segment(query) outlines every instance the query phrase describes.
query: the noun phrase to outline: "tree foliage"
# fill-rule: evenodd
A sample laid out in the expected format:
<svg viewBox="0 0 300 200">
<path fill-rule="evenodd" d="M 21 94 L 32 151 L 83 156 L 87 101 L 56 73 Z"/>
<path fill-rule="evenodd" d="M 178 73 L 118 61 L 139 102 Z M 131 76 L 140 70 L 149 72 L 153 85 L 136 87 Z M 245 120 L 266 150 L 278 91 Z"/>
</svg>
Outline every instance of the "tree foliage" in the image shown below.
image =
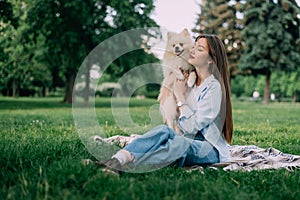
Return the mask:
<svg viewBox="0 0 300 200">
<path fill-rule="evenodd" d="M 13 26 L 17 26 L 17 22 L 18 22 L 17 18 L 14 16 L 13 11 L 13 6 L 11 1 L 5 0 L 0 0 L 0 17 L 1 21 L 5 23 L 9 23 L 13 25 Z"/>
<path fill-rule="evenodd" d="M 300 21 L 298 17 L 300 12 L 299 7 L 294 0 L 262 1 L 254 0 L 252 1 L 248 1 L 246 5 L 245 18 L 245 27 L 242 32 L 242 36 L 245 41 L 245 47 L 239 64 L 240 70 L 253 75 L 261 74 L 266 76 L 266 85 L 264 93 L 264 103 L 266 104 L 268 101 L 270 85 L 270 80 L 271 72 L 278 71 L 283 71 L 290 72 L 296 70 L 299 66 L 300 62 L 299 45 L 300 44 L 299 31 Z"/>
<path fill-rule="evenodd" d="M 22 91 L 32 89 L 35 87 L 40 87 L 44 89 L 50 85 L 50 72 L 47 67 L 43 64 L 40 56 L 44 53 L 44 48 L 41 46 L 37 46 L 31 42 L 25 42 L 23 36 L 24 32 L 28 27 L 25 22 L 27 14 L 25 3 L 22 1 L 18 1 L 6 2 L 1 2 L 2 9 L 1 13 L 7 14 L 7 16 L 1 18 L 1 23 L 0 30 L 1 28 L 0 48 L 2 52 L 0 62 L 1 79 L 0 81 L 4 93 L 16 96 L 22 94 Z M 38 37 L 39 44 L 43 44 L 43 37 Z"/>
<path fill-rule="evenodd" d="M 243 11 L 243 7 L 244 1 L 236 1 L 234 2 L 230 0 L 203 0 L 200 6 L 200 13 L 198 17 L 196 26 L 193 30 L 194 32 L 208 34 L 215 34 L 219 36 L 223 41 L 225 45 L 227 52 L 231 72 L 231 76 L 235 76 L 239 70 L 237 65 L 240 57 L 241 56 L 242 42 L 240 38 L 240 32 L 243 27 L 242 21 Z"/>
<path fill-rule="evenodd" d="M 5 5 L 5 9 L 1 9 L 1 35 L 2 31 L 6 38 L 1 38 L 1 49 L 5 55 L 1 60 L 1 69 L 5 71 L 6 75 L 1 75 L 6 77 L 10 74 L 17 72 L 23 75 L 25 69 L 36 73 L 30 76 L 31 81 L 23 80 L 31 85 L 38 84 L 49 86 L 48 81 L 50 76 L 51 82 L 50 87 L 60 86 L 64 85 L 66 89 L 64 100 L 66 102 L 72 102 L 72 92 L 75 79 L 78 70 L 84 59 L 93 48 L 101 42 L 110 37 L 118 33 L 135 28 L 150 27 L 157 27 L 157 24 L 149 17 L 154 8 L 152 0 L 123 1 L 111 0 L 72 1 L 66 0 L 41 0 L 37 1 L 15 0 L 11 2 L 3 0 L 0 5 Z M 141 51 L 130 53 L 126 57 L 121 58 L 114 62 L 108 72 L 113 75 L 109 79 L 114 79 L 119 76 L 137 63 L 142 62 L 152 61 L 154 56 Z M 138 43 L 142 45 L 144 40 L 137 34 L 134 41 L 128 41 L 128 46 L 132 43 Z M 86 67 L 86 74 L 89 74 L 93 60 Z M 17 18 L 19 26 L 15 29 L 13 22 Z M 108 50 L 119 47 L 117 44 L 107 48 Z M 43 76 L 44 82 L 36 80 L 37 78 Z M 24 12 L 20 21 L 20 15 L 15 13 Z M 6 78 L 7 82 L 15 82 Z M 15 75 L 14 79 L 19 79 Z M 87 90 L 89 83 L 87 80 Z M 18 61 L 22 58 L 22 62 Z"/>
</svg>

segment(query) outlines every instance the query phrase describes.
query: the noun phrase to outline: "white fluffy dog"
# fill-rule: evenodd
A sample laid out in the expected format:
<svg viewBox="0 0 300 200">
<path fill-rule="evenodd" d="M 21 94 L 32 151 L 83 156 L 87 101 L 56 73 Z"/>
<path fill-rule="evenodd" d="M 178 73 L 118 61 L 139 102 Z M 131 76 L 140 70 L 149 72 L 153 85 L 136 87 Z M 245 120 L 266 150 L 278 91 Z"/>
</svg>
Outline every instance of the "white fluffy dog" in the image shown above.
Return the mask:
<svg viewBox="0 0 300 200">
<path fill-rule="evenodd" d="M 177 124 L 178 119 L 179 115 L 176 100 L 173 94 L 173 85 L 175 80 L 179 79 L 183 80 L 184 78 L 182 71 L 188 72 L 189 76 L 187 83 L 189 87 L 193 86 L 196 80 L 196 74 L 192 65 L 187 62 L 189 58 L 190 50 L 193 45 L 193 41 L 187 29 L 185 29 L 180 33 L 175 33 L 167 32 L 167 45 L 166 50 L 164 53 L 162 65 L 163 69 L 164 80 L 163 80 L 158 99 L 160 102 L 160 111 L 162 115 L 164 123 L 166 123 L 169 127 L 173 129 L 180 134 L 181 132 Z"/>
</svg>

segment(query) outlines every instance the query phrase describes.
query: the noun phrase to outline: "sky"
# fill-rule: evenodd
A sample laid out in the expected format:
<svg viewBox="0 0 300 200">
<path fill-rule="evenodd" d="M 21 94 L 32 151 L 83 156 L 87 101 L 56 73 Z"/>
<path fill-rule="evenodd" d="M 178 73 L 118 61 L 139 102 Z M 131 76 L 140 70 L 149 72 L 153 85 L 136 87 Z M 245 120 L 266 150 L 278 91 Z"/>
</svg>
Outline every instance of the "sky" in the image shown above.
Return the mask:
<svg viewBox="0 0 300 200">
<path fill-rule="evenodd" d="M 155 44 L 151 51 L 159 58 L 162 58 L 166 45 L 166 40 L 167 40 L 166 36 L 168 31 L 180 33 L 184 28 L 188 28 L 192 36 L 194 35 L 191 31 L 194 27 L 196 23 L 197 15 L 197 11 L 199 14 L 199 5 L 201 0 L 154 0 L 155 5 L 155 9 L 153 13 L 152 17 L 160 27 L 162 35 L 162 39 L 154 42 Z"/>
<path fill-rule="evenodd" d="M 169 30 L 167 31 L 181 32 L 184 28 L 188 28 L 190 31 L 193 27 L 194 28 L 197 17 L 197 12 L 199 15 L 199 5 L 201 0 L 155 0 L 155 5 L 156 7 L 153 14 L 152 18 L 163 28 Z"/>
<path fill-rule="evenodd" d="M 202 0 L 155 0 L 155 4 L 156 8 L 154 11 L 152 18 L 163 28 L 169 31 L 179 32 L 183 30 L 184 28 L 188 28 L 190 30 L 194 28 L 196 21 L 198 13 L 199 15 L 200 9 L 199 5 L 201 1 Z M 296 0 L 297 4 L 300 5 L 300 0 Z"/>
</svg>

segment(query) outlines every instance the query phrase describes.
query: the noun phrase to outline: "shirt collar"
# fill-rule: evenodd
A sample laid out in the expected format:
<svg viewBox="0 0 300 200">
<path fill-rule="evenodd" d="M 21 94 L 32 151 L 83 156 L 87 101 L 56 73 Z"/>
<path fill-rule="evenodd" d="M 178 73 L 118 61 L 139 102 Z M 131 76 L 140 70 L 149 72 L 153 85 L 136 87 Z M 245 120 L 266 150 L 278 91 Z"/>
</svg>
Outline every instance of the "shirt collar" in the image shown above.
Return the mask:
<svg viewBox="0 0 300 200">
<path fill-rule="evenodd" d="M 213 75 L 211 75 L 205 79 L 201 84 L 202 85 L 198 86 L 194 85 L 193 91 L 194 89 L 194 93 L 198 99 L 199 96 L 200 97 L 201 94 L 206 91 L 208 86 L 215 78 Z"/>
<path fill-rule="evenodd" d="M 213 74 L 211 75 L 204 80 L 201 84 L 202 85 L 196 86 L 195 84 L 195 88 L 201 92 L 207 88 L 207 87 L 211 82 L 211 81 L 215 79 L 214 75 Z"/>
</svg>

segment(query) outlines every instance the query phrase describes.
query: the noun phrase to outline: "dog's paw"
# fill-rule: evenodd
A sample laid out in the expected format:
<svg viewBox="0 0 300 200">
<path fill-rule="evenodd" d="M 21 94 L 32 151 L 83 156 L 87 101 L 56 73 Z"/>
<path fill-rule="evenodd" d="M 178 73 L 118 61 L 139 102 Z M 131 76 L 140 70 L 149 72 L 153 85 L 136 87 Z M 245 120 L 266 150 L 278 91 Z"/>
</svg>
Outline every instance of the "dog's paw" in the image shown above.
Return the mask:
<svg viewBox="0 0 300 200">
<path fill-rule="evenodd" d="M 177 77 L 178 79 L 183 80 L 185 79 L 184 75 L 182 74 L 178 74 Z"/>
<path fill-rule="evenodd" d="M 189 80 L 187 82 L 188 87 L 193 87 L 194 84 L 195 83 Z"/>
<path fill-rule="evenodd" d="M 191 72 L 188 78 L 188 79 L 187 83 L 188 87 L 193 87 L 196 81 L 196 79 L 197 77 L 195 72 Z"/>
<path fill-rule="evenodd" d="M 174 70 L 174 73 L 177 79 L 184 80 L 185 78 L 181 71 L 182 70 Z"/>
</svg>

